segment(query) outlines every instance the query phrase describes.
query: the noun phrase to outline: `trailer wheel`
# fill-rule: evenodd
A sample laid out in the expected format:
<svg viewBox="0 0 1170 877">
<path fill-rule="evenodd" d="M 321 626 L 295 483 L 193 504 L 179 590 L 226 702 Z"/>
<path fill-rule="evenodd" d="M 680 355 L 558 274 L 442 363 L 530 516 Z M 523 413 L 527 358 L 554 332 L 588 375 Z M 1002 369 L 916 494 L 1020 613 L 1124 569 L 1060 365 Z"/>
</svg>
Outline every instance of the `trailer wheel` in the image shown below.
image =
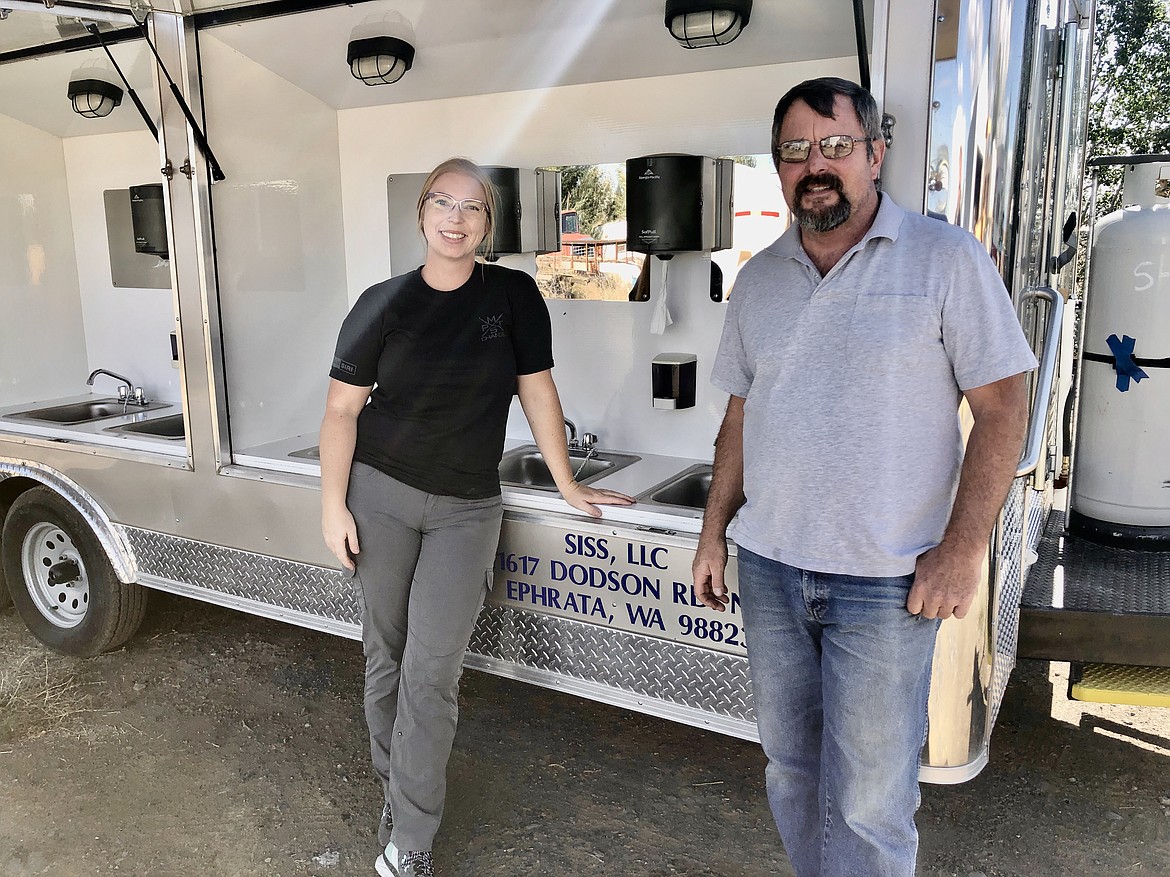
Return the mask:
<svg viewBox="0 0 1170 877">
<path fill-rule="evenodd" d="M 12 602 L 3 568 L 2 562 L 0 562 L 0 613 L 8 608 Z M 4 495 L 0 492 L 0 542 L 2 542 L 3 524 L 6 518 L 10 503 Z"/>
<path fill-rule="evenodd" d="M 118 647 L 131 637 L 143 620 L 147 591 L 138 585 L 120 583 L 97 537 L 81 515 L 49 488 L 39 487 L 27 491 L 15 499 L 4 523 L 0 558 L 13 603 L 32 634 L 50 649 L 71 656 L 88 657 Z"/>
</svg>

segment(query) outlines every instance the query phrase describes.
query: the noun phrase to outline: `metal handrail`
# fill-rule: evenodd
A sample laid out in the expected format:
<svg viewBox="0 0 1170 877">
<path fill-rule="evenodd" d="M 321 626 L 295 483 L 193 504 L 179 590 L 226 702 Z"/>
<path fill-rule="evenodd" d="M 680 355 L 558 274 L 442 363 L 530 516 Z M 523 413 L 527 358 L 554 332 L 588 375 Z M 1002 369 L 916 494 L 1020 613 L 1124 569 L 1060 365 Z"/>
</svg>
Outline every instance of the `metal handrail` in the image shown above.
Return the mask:
<svg viewBox="0 0 1170 877">
<path fill-rule="evenodd" d="M 1047 421 L 1057 366 L 1060 337 L 1063 325 L 1064 299 L 1055 289 L 1046 286 L 1030 288 L 1021 297 L 1021 305 L 1029 299 L 1040 298 L 1048 301 L 1048 323 L 1038 372 L 1035 397 L 1030 417 L 1025 447 L 1017 468 L 1016 477 L 1026 476 L 1035 471 L 1039 464 L 1043 453 Z"/>
</svg>

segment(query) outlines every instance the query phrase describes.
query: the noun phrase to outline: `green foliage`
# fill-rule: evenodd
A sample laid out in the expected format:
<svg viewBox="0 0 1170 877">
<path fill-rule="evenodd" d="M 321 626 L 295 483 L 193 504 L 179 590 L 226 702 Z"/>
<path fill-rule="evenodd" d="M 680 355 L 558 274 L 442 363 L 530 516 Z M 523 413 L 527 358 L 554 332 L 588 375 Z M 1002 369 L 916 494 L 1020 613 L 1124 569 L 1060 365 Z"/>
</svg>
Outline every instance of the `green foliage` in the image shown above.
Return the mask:
<svg viewBox="0 0 1170 877">
<path fill-rule="evenodd" d="M 625 197 L 624 174 L 620 175 L 616 187 L 595 165 L 583 166 L 564 166 L 557 168 L 561 173 L 562 210 L 577 210 L 581 230 L 594 238 L 602 224 L 625 217 Z"/>
<path fill-rule="evenodd" d="M 1170 153 L 1170 25 L 1167 0 L 1098 0 L 1095 42 L 1095 63 L 1088 126 L 1089 156 L 1152 154 Z M 1100 180 L 1104 189 L 1098 200 L 1098 216 L 1119 206 L 1120 167 L 1100 170 Z"/>
</svg>

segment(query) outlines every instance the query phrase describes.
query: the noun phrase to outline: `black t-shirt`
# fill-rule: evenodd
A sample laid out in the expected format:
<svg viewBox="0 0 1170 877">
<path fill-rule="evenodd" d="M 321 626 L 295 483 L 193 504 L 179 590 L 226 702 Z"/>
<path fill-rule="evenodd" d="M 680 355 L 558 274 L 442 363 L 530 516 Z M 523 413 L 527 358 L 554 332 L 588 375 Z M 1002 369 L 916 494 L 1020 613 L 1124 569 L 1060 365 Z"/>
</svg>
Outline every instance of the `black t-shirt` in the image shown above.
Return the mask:
<svg viewBox="0 0 1170 877">
<path fill-rule="evenodd" d="M 356 386 L 374 386 L 369 402 L 359 416 L 354 458 L 426 493 L 481 499 L 500 494 L 498 470 L 517 375 L 536 373 L 552 368 L 551 321 L 534 280 L 526 273 L 477 262 L 466 284 L 446 293 L 429 287 L 418 270 L 376 284 L 361 295 L 342 325 L 330 376 Z"/>
</svg>

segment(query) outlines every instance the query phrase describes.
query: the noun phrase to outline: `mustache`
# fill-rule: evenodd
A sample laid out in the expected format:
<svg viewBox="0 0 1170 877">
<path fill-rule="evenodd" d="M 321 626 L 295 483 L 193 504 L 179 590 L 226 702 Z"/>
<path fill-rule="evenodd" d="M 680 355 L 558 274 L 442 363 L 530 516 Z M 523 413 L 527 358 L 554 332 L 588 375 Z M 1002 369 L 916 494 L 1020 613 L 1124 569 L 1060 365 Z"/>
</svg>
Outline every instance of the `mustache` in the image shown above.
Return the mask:
<svg viewBox="0 0 1170 877">
<path fill-rule="evenodd" d="M 794 192 L 796 199 L 802 198 L 812 186 L 826 186 L 840 195 L 844 195 L 842 182 L 836 175 L 826 172 L 807 175 L 798 183 Z"/>
</svg>

